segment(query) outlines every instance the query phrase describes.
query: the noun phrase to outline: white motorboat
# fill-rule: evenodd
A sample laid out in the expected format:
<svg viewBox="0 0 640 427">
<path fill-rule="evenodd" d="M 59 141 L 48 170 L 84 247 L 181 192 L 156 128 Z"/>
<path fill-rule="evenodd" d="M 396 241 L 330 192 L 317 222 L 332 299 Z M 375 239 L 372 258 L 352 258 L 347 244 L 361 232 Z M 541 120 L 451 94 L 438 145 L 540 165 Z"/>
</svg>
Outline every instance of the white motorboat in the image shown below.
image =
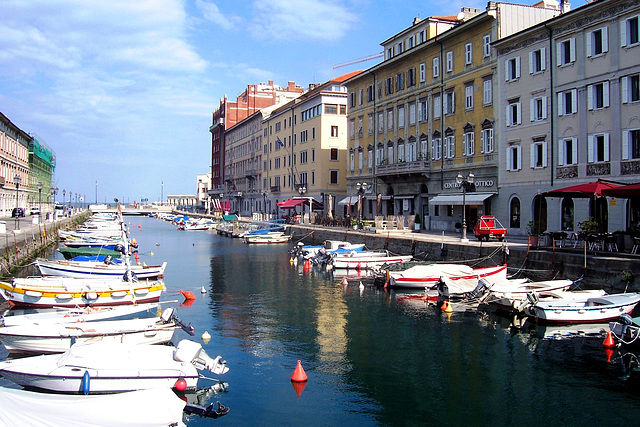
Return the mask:
<svg viewBox="0 0 640 427">
<path fill-rule="evenodd" d="M 176 347 L 164 345 L 136 345 L 110 342 L 84 343 L 76 344 L 62 354 L 44 355 L 0 361 L 0 374 L 11 381 L 26 388 L 73 394 L 89 394 L 110 393 L 155 388 L 177 388 L 187 390 L 196 390 L 199 377 L 199 370 L 206 370 L 218 375 L 226 373 L 229 369 L 221 357 L 211 358 L 198 343 L 188 340 L 181 340 Z"/>
<path fill-rule="evenodd" d="M 0 293 L 4 299 L 16 306 L 57 307 L 71 307 L 93 305 L 113 305 L 154 302 L 158 301 L 164 288 L 164 283 L 160 280 L 150 280 L 128 281 L 130 280 L 62 277 L 32 277 L 28 278 L 15 278 L 10 282 L 0 282 Z"/>
<path fill-rule="evenodd" d="M 630 314 L 633 310 L 640 300 L 640 293 L 622 293 L 590 298 L 573 300 L 567 299 L 561 299 L 546 301 L 540 300 L 531 305 L 524 308 L 525 313 L 535 321 L 539 323 L 601 323 L 617 319 L 623 314 Z"/>
<path fill-rule="evenodd" d="M 360 252 L 354 251 L 353 253 L 338 256 L 334 256 L 332 262 L 333 268 L 340 269 L 353 269 L 357 270 L 368 269 L 381 266 L 385 264 L 391 264 L 404 263 L 410 261 L 413 257 L 410 255 L 393 255 L 386 252 Z"/>
<path fill-rule="evenodd" d="M 165 427 L 169 426 L 184 427 L 183 414 L 186 404 L 169 387 L 102 395 L 76 396 L 36 392 L 4 387 L 0 387 L 0 424 L 4 426 L 50 426 L 83 427 L 90 425 L 139 427 Z"/>
<path fill-rule="evenodd" d="M 301 241 L 292 251 L 292 255 L 297 256 L 301 255 L 306 259 L 312 258 L 322 251 L 331 254 L 335 252 L 340 252 L 363 251 L 365 246 L 364 243 L 360 244 L 354 244 L 348 241 L 330 240 L 325 240 L 322 245 L 303 245 Z"/>
<path fill-rule="evenodd" d="M 0 328 L 0 340 L 9 353 L 60 353 L 66 351 L 77 342 L 108 342 L 138 344 L 167 344 L 173 336 L 175 329 L 181 327 L 193 336 L 193 329 L 188 325 L 183 324 L 179 319 L 175 318 L 173 308 L 167 308 L 160 317 L 86 322 L 39 324 L 12 326 Z"/>
<path fill-rule="evenodd" d="M 490 283 L 497 283 L 506 281 L 507 265 L 501 265 L 489 267 L 473 268 L 465 265 L 455 264 L 430 264 L 426 265 L 417 265 L 406 270 L 402 271 L 388 271 L 389 286 L 393 287 L 427 289 L 435 288 L 441 277 L 448 286 L 450 294 L 462 294 L 473 291 L 478 284 L 479 279 L 484 278 Z"/>
<path fill-rule="evenodd" d="M 266 233 L 255 233 L 249 234 L 245 233 L 244 238 L 244 243 L 251 244 L 262 244 L 285 243 L 291 239 L 291 235 L 288 235 L 281 231 L 270 231 Z"/>
<path fill-rule="evenodd" d="M 150 303 L 148 304 L 143 304 L 111 306 L 101 306 L 95 307 L 89 306 L 81 308 L 77 307 L 69 308 L 47 309 L 33 313 L 17 313 L 21 310 L 6 310 L 0 319 L 0 326 L 37 325 L 78 322 L 88 322 L 104 320 L 113 320 L 132 316 L 134 315 L 139 316 L 145 312 L 156 312 L 160 303 Z"/>
<path fill-rule="evenodd" d="M 82 278 L 93 277 L 105 277 L 118 278 L 123 277 L 127 270 L 127 266 L 123 263 L 114 263 L 108 262 L 106 257 L 105 262 L 93 261 L 53 260 L 39 258 L 32 262 L 39 270 L 43 276 L 58 276 Z M 135 276 L 141 279 L 155 279 L 163 276 L 167 263 L 165 262 L 161 265 L 131 265 L 129 268 Z"/>
</svg>

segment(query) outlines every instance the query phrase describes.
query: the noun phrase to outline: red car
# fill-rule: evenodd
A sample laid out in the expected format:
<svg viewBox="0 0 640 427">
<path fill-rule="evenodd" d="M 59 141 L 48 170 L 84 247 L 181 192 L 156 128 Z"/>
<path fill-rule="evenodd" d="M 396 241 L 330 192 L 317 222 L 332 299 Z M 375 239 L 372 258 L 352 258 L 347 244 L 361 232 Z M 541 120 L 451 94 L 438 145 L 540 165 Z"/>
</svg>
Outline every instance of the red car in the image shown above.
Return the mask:
<svg viewBox="0 0 640 427">
<path fill-rule="evenodd" d="M 488 242 L 489 238 L 495 238 L 502 241 L 506 235 L 507 231 L 505 227 L 492 215 L 482 215 L 478 220 L 474 228 L 474 235 L 480 240 L 486 239 Z"/>
</svg>

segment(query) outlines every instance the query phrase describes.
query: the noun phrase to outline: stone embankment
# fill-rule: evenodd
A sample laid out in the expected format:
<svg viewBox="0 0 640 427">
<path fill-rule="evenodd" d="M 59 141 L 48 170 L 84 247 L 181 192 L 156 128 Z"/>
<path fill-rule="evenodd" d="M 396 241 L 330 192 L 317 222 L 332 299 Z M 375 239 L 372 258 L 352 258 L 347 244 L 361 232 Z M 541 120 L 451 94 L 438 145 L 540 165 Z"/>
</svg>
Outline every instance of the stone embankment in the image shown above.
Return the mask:
<svg viewBox="0 0 640 427">
<path fill-rule="evenodd" d="M 509 267 L 509 274 L 518 277 L 527 277 L 533 280 L 544 280 L 564 278 L 573 280 L 583 277 L 579 284 L 582 288 L 595 289 L 603 289 L 608 292 L 640 291 L 640 256 L 623 252 L 589 251 L 583 247 L 545 248 L 531 248 L 526 240 L 520 239 L 513 242 L 478 242 L 471 234 L 469 242 L 462 242 L 458 236 L 446 236 L 431 232 L 416 233 L 405 231 L 391 231 L 380 233 L 370 231 L 296 224 L 291 229 L 294 244 L 301 240 L 307 243 L 319 244 L 326 240 L 343 240 L 355 243 L 364 243 L 369 249 L 385 249 L 398 254 L 412 254 L 418 259 L 437 262 L 463 262 L 471 266 L 507 263 Z"/>
</svg>

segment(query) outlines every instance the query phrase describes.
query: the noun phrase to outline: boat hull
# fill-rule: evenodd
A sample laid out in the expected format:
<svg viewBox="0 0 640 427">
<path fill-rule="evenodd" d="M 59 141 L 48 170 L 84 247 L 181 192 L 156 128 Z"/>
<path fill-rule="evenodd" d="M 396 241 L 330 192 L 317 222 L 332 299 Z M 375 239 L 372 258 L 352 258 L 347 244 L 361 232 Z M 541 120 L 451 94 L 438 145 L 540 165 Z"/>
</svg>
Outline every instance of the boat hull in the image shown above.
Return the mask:
<svg viewBox="0 0 640 427">
<path fill-rule="evenodd" d="M 560 323 L 602 323 L 617 319 L 623 314 L 630 314 L 633 310 L 640 300 L 640 294 L 619 294 L 596 298 L 591 298 L 584 301 L 563 301 L 542 303 L 529 307 L 525 309 L 526 314 L 536 322 L 545 324 Z M 604 302 L 610 302 L 605 305 Z"/>
<path fill-rule="evenodd" d="M 481 278 L 485 278 L 491 282 L 496 281 L 506 281 L 507 265 L 500 265 L 500 266 L 477 268 L 466 273 L 449 275 L 445 276 L 448 282 L 460 285 L 460 287 L 468 287 L 471 291 L 477 285 L 477 281 Z M 390 274 L 389 286 L 404 288 L 430 289 L 436 286 L 442 275 L 439 270 L 437 274 L 429 275 L 412 275 L 409 273 L 399 272 Z"/>
<path fill-rule="evenodd" d="M 34 263 L 38 268 L 40 272 L 43 276 L 56 276 L 82 278 L 93 277 L 121 278 L 126 272 L 128 268 L 124 265 L 108 265 L 103 263 L 95 262 L 49 260 L 37 259 Z M 135 265 L 130 268 L 133 273 L 140 279 L 155 279 L 163 276 L 166 266 L 166 262 L 159 266 L 141 266 Z"/>
<path fill-rule="evenodd" d="M 337 257 L 332 260 L 333 267 L 337 269 L 354 269 L 356 270 L 369 269 L 387 264 L 404 263 L 409 261 L 413 258 L 410 254 L 406 256 L 389 256 L 385 257 L 381 256 L 371 257 L 364 256 L 350 257 Z"/>
</svg>

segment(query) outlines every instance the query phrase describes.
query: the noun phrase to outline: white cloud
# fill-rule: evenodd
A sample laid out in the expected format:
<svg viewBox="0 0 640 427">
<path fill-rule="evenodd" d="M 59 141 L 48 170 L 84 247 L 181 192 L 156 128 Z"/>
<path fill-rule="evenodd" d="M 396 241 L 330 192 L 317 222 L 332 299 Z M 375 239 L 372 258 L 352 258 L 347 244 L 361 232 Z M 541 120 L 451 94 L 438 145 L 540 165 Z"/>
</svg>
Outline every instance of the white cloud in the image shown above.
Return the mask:
<svg viewBox="0 0 640 427">
<path fill-rule="evenodd" d="M 346 7 L 343 2 L 338 2 L 331 0 L 257 0 L 253 5 L 257 14 L 252 17 L 252 32 L 255 38 L 266 39 L 271 38 L 279 40 L 305 38 L 314 41 L 321 41 L 334 42 L 342 39 L 350 28 L 357 20 L 357 16 Z"/>
<path fill-rule="evenodd" d="M 235 28 L 238 21 L 238 18 L 234 16 L 226 16 L 222 14 L 217 5 L 212 2 L 207 1 L 203 0 L 196 0 L 196 5 L 206 19 L 221 27 L 222 29 L 227 30 L 231 30 Z"/>
</svg>

